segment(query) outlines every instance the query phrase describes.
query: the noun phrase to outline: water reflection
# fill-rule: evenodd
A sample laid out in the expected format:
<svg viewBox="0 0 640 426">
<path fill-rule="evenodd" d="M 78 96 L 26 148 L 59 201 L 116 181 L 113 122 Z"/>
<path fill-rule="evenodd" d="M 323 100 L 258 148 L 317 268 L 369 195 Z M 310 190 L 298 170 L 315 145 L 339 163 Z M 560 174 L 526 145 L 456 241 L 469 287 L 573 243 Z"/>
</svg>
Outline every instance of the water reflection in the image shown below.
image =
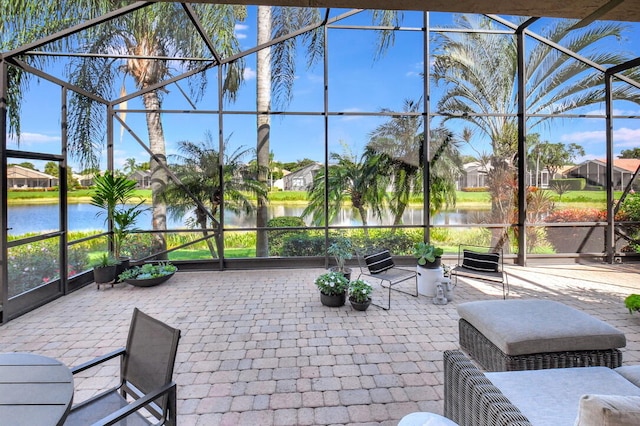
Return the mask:
<svg viewBox="0 0 640 426">
<path fill-rule="evenodd" d="M 39 204 L 35 205 L 12 205 L 8 207 L 8 217 L 9 235 L 20 235 L 30 232 L 35 232 L 39 233 L 58 230 L 60 218 L 58 210 L 59 206 L 55 204 Z M 95 216 L 102 210 L 89 204 L 68 204 L 68 226 L 70 231 L 106 230 L 104 216 Z M 439 213 L 433 217 L 433 225 L 454 225 L 467 224 L 469 220 L 478 224 L 478 215 L 483 215 L 483 211 L 458 209 Z M 247 228 L 255 226 L 255 213 L 236 215 L 228 211 L 225 217 L 227 227 Z M 269 218 L 284 216 L 301 216 L 305 206 L 295 205 L 270 205 L 268 209 Z M 335 226 L 357 226 L 362 224 L 356 210 L 349 208 L 342 210 L 331 224 Z M 423 223 L 423 209 L 418 207 L 408 207 L 403 216 L 403 224 L 419 226 Z M 178 220 L 169 216 L 167 220 L 168 227 L 172 229 L 188 229 L 187 223 L 189 219 L 193 219 L 193 215 L 188 215 Z M 394 222 L 390 213 L 380 219 L 369 212 L 367 223 L 372 226 L 381 225 L 390 225 Z M 146 211 L 139 217 L 138 227 L 142 229 L 151 229 L 151 211 Z M 306 218 L 305 222 L 310 226 L 310 219 Z"/>
</svg>

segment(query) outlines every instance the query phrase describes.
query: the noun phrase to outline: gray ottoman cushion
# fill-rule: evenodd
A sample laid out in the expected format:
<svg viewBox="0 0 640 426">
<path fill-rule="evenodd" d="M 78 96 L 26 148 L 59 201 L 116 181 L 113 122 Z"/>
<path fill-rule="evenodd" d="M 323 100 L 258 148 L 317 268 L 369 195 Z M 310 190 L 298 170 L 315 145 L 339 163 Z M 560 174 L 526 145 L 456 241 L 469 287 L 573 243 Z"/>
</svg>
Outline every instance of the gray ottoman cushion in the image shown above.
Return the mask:
<svg viewBox="0 0 640 426">
<path fill-rule="evenodd" d="M 543 300 L 493 300 L 469 302 L 458 305 L 457 309 L 460 316 L 472 325 L 503 352 L 508 355 L 521 355 L 538 353 L 589 350 L 603 350 L 624 347 L 627 340 L 622 332 L 602 321 L 589 315 L 558 302 Z"/>
<path fill-rule="evenodd" d="M 533 425 L 540 426 L 572 426 L 576 420 L 582 395 L 589 394 L 640 396 L 640 389 L 613 370 L 605 367 L 572 368 L 486 373 L 486 377 L 528 418 Z"/>
</svg>

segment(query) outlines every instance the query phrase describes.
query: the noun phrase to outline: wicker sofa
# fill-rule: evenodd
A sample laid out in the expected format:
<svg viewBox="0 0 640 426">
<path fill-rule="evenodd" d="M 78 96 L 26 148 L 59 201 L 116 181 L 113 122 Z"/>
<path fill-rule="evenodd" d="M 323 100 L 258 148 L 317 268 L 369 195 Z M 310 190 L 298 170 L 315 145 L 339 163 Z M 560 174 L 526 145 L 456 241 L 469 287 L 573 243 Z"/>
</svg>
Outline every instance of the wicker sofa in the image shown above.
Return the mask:
<svg viewBox="0 0 640 426">
<path fill-rule="evenodd" d="M 640 366 L 627 366 L 611 369 L 604 367 L 587 367 L 483 373 L 460 351 L 444 351 L 444 415 L 461 426 L 510 426 L 547 425 L 558 426 L 603 424 L 610 425 L 640 425 Z M 614 403 L 602 409 L 602 399 L 615 398 Z M 579 417 L 583 421 L 575 423 Z"/>
</svg>

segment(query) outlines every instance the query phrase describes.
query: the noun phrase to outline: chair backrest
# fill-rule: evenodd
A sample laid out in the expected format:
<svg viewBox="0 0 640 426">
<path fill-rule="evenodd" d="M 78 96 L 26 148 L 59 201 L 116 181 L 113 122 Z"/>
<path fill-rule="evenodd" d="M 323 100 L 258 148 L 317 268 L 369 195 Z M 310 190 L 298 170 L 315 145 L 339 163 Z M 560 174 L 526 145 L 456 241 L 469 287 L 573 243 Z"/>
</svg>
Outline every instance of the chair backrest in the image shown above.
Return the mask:
<svg viewBox="0 0 640 426">
<path fill-rule="evenodd" d="M 498 249 L 498 250 L 487 247 L 478 246 L 460 245 L 459 248 L 458 261 L 458 265 L 468 269 L 483 272 L 500 272 L 502 269 L 502 250 Z"/>
<path fill-rule="evenodd" d="M 364 255 L 363 258 L 367 268 L 370 274 L 378 274 L 390 269 L 394 267 L 395 265 L 389 250 L 384 250 L 370 254 Z"/>
<path fill-rule="evenodd" d="M 124 391 L 135 398 L 139 398 L 145 394 L 158 389 L 172 381 L 173 372 L 180 334 L 180 330 L 169 326 L 135 308 L 127 341 L 126 352 L 123 359 L 121 369 L 121 375 Z M 159 412 L 152 407 L 147 409 L 158 418 L 166 413 L 167 407 L 167 394 L 154 401 L 160 410 Z"/>
</svg>

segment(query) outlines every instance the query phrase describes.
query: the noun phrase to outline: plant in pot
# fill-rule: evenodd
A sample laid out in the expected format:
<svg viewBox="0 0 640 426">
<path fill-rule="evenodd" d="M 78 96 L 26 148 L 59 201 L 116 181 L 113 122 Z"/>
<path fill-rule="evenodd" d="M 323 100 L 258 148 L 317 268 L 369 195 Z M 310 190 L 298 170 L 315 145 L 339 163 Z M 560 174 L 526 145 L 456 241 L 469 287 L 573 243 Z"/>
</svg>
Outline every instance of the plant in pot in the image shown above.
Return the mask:
<svg viewBox="0 0 640 426">
<path fill-rule="evenodd" d="M 353 308 L 360 311 L 364 311 L 367 310 L 371 303 L 371 299 L 370 296 L 373 290 L 371 285 L 367 282 L 361 279 L 357 279 L 349 282 L 348 290 L 349 292 L 349 300 Z"/>
<path fill-rule="evenodd" d="M 335 307 L 344 306 L 346 299 L 346 292 L 349 282 L 342 273 L 334 271 L 320 275 L 315 279 L 315 284 L 320 291 L 320 298 L 323 305 L 331 307 Z"/>
<path fill-rule="evenodd" d="M 118 275 L 128 268 L 129 258 L 123 256 L 122 248 L 126 239 L 130 233 L 137 230 L 135 224 L 139 215 L 143 213 L 146 209 L 139 208 L 146 200 L 142 200 L 132 206 L 130 205 L 132 200 L 135 196 L 137 182 L 122 176 L 116 176 L 110 172 L 105 172 L 105 175 L 99 175 L 94 178 L 94 187 L 90 202 L 92 205 L 102 209 L 96 216 L 106 215 L 105 220 L 106 224 L 111 220 L 113 224 L 111 237 L 112 247 L 112 255 L 122 263 Z"/>
<path fill-rule="evenodd" d="M 435 269 L 440 268 L 441 264 L 441 257 L 444 252 L 443 249 L 431 244 L 423 242 L 417 242 L 414 247 L 414 254 L 417 259 L 418 265 L 425 268 L 430 269 Z"/>
<path fill-rule="evenodd" d="M 327 252 L 335 258 L 337 265 L 338 266 L 330 268 L 331 271 L 342 273 L 348 281 L 350 278 L 351 272 L 350 268 L 345 267 L 345 261 L 351 259 L 353 255 L 353 246 L 350 240 L 344 237 L 338 237 L 328 248 Z"/>
<path fill-rule="evenodd" d="M 121 273 L 118 277 L 118 282 L 126 282 L 135 286 L 146 287 L 154 286 L 162 283 L 170 279 L 175 273 L 177 271 L 177 267 L 169 262 L 162 262 L 158 263 L 149 263 L 133 267 Z"/>
<path fill-rule="evenodd" d="M 636 294 L 631 294 L 625 298 L 624 303 L 628 310 L 631 315 L 634 312 L 640 311 L 640 295 Z"/>
<path fill-rule="evenodd" d="M 114 282 L 116 277 L 116 267 L 119 262 L 109 253 L 105 252 L 98 257 L 89 262 L 90 266 L 93 267 L 94 279 L 97 285 Z"/>
</svg>

